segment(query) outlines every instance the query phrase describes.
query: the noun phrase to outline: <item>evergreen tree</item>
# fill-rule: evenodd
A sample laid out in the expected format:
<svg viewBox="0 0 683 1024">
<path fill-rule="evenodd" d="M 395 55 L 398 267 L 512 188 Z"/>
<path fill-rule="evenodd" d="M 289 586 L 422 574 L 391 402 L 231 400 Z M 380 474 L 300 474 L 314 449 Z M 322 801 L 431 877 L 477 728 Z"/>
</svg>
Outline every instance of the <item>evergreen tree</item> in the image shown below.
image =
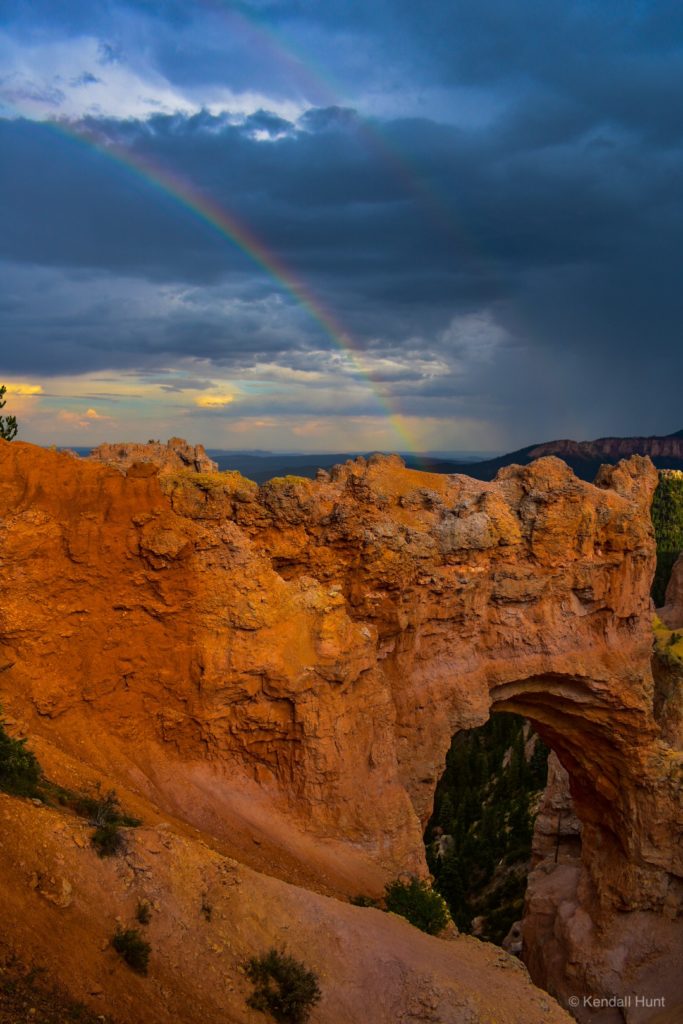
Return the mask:
<svg viewBox="0 0 683 1024">
<path fill-rule="evenodd" d="M 664 472 L 659 474 L 659 484 L 655 492 L 651 512 L 652 520 L 655 531 L 657 547 L 657 565 L 652 590 L 653 599 L 656 607 L 661 607 L 664 603 L 666 589 L 674 563 L 683 549 L 683 474 L 677 474 Z"/>
<path fill-rule="evenodd" d="M 16 417 L 12 416 L 4 416 L 0 415 L 0 438 L 9 441 L 13 440 L 17 435 L 18 429 Z M 0 388 L 0 410 L 7 404 L 3 397 L 6 393 L 6 388 L 3 384 Z"/>
<path fill-rule="evenodd" d="M 435 879 L 434 885 L 447 902 L 454 921 L 462 931 L 469 931 L 473 917 L 484 917 L 484 937 L 499 943 L 520 914 L 526 881 L 533 823 L 530 811 L 531 801 L 545 783 L 548 750 L 538 738 L 528 763 L 526 757 L 524 720 L 515 715 L 497 714 L 479 729 L 456 734 L 446 759 L 446 769 L 435 794 L 435 811 L 426 833 L 429 866 Z M 433 828 L 438 825 L 453 838 L 454 850 L 440 860 L 432 855 L 429 843 Z"/>
</svg>

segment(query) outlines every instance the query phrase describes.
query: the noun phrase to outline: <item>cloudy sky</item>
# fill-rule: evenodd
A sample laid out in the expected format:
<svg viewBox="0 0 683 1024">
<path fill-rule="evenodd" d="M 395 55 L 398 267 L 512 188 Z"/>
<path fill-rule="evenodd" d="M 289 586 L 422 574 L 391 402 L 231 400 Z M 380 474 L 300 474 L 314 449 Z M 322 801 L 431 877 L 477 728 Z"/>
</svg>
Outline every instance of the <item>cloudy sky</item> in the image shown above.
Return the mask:
<svg viewBox="0 0 683 1024">
<path fill-rule="evenodd" d="M 314 450 L 503 450 L 555 437 L 670 432 L 682 428 L 683 337 L 683 6 L 676 0 L 342 0 L 0 0 L 0 376 L 25 440 L 68 445 L 180 435 L 215 447 Z"/>
</svg>

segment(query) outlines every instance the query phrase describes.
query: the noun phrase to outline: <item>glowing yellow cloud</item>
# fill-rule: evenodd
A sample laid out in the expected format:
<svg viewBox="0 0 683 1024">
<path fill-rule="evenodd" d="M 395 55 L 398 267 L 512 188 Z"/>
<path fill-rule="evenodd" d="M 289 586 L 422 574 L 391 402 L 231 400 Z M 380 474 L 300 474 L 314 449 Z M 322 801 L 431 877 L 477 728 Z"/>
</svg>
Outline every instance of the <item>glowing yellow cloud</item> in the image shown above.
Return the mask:
<svg viewBox="0 0 683 1024">
<path fill-rule="evenodd" d="M 11 384 L 7 385 L 7 391 L 8 395 L 27 396 L 38 395 L 43 392 L 43 387 L 40 385 L 17 383 L 19 384 Z"/>
<path fill-rule="evenodd" d="M 94 408 L 89 408 L 83 413 L 62 409 L 57 414 L 57 419 L 61 422 L 66 424 L 83 428 L 87 428 L 94 422 L 99 422 L 114 423 L 111 417 L 98 413 Z"/>
<path fill-rule="evenodd" d="M 231 404 L 234 400 L 234 396 L 229 394 L 222 395 L 200 395 L 196 400 L 196 404 L 202 408 L 221 408 Z"/>
</svg>

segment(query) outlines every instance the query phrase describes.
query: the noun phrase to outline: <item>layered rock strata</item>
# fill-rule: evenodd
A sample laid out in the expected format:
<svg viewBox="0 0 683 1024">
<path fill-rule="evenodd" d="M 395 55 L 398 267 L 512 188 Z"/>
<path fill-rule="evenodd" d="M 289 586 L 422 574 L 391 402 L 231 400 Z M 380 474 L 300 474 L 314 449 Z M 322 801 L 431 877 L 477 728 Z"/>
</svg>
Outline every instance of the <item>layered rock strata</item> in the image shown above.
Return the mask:
<svg viewBox="0 0 683 1024">
<path fill-rule="evenodd" d="M 397 457 L 354 461 L 315 481 L 287 477 L 258 487 L 234 473 L 159 472 L 151 461 L 119 469 L 16 443 L 0 445 L 0 549 L 3 567 L 0 643 L 3 700 L 26 730 L 153 800 L 157 807 L 226 844 L 256 837 L 272 873 L 335 893 L 379 892 L 385 880 L 404 870 L 426 872 L 421 836 L 452 734 L 483 723 L 492 711 L 513 711 L 528 717 L 568 771 L 572 796 L 583 830 L 577 901 L 586 928 L 605 929 L 617 916 L 646 913 L 669 923 L 681 909 L 681 851 L 674 841 L 679 814 L 680 757 L 664 743 L 653 715 L 650 587 L 655 553 L 648 508 L 658 477 L 647 459 L 636 457 L 601 471 L 595 485 L 581 482 L 555 457 L 501 471 L 493 483 L 408 471 Z M 563 965 L 544 981 L 564 995 Z"/>
<path fill-rule="evenodd" d="M 532 448 L 529 453 L 533 459 L 550 455 L 576 457 L 588 459 L 603 459 L 614 461 L 637 454 L 653 457 L 673 458 L 677 461 L 683 459 L 683 430 L 674 434 L 663 436 L 633 437 L 624 438 L 618 437 L 607 437 L 589 441 L 559 440 L 543 443 Z"/>
</svg>

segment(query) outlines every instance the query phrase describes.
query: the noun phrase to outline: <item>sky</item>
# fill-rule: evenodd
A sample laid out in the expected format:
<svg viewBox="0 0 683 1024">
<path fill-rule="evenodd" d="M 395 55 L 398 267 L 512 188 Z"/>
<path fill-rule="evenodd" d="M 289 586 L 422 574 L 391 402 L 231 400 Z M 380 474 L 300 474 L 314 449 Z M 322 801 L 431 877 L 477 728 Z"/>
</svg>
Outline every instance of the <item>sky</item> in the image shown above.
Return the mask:
<svg viewBox="0 0 683 1024">
<path fill-rule="evenodd" d="M 683 7 L 678 0 L 378 0 L 126 0 L 0 0 L 0 380 L 24 441 L 72 445 L 181 436 L 214 448 L 319 451 L 410 450 L 502 451 L 558 437 L 663 434 L 682 429 L 683 321 Z"/>
</svg>

